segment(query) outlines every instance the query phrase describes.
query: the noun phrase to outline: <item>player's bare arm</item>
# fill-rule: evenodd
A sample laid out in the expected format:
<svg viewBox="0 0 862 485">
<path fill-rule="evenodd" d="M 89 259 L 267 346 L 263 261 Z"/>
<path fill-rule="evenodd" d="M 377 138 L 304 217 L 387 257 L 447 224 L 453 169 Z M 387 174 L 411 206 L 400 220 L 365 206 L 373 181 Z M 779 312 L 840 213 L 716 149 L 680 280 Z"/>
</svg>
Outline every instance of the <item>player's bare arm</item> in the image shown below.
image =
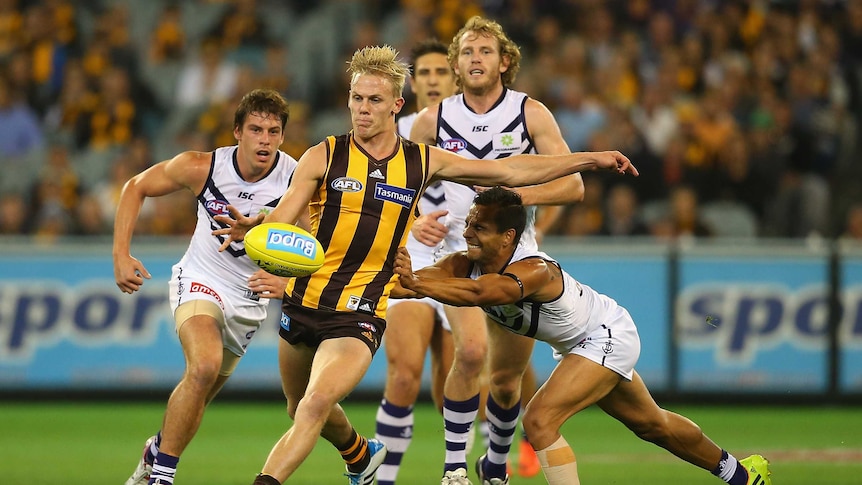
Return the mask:
<svg viewBox="0 0 862 485">
<path fill-rule="evenodd" d="M 525 115 L 527 128 L 539 154 L 548 155 L 559 155 L 571 153 L 552 114 L 544 104 L 532 98 L 528 98 L 525 105 Z M 513 188 L 521 197 L 524 205 L 564 205 L 582 201 L 584 196 L 584 186 L 582 178 L 578 172 L 543 184 L 523 187 Z M 544 230 L 551 226 L 562 211 L 561 208 L 547 208 L 541 227 L 537 224 L 537 229 Z"/>
<path fill-rule="evenodd" d="M 417 116 L 411 129 L 409 139 L 414 142 L 432 145 L 436 144 L 437 126 L 436 126 L 439 109 L 439 104 L 434 104 L 421 110 Z"/>
<path fill-rule="evenodd" d="M 442 279 L 462 277 L 468 274 L 470 263 L 462 253 L 451 253 L 438 260 L 435 264 L 421 269 L 424 277 L 430 279 Z M 398 247 L 393 267 L 393 271 L 396 277 L 413 278 L 412 261 L 408 250 L 404 247 Z M 395 279 L 396 284 L 390 295 L 391 298 L 421 298 L 425 296 L 401 285 L 398 278 Z"/>
<path fill-rule="evenodd" d="M 454 306 L 484 306 L 512 304 L 528 297 L 541 301 L 553 299 L 562 289 L 562 281 L 559 275 L 554 276 L 553 269 L 544 260 L 534 258 L 510 264 L 501 274 L 493 273 L 483 275 L 476 279 L 464 277 L 439 277 L 440 274 L 423 269 L 410 274 L 399 273 L 400 285 L 417 293 Z M 508 273 L 516 277 L 509 276 L 504 273 Z"/>
<path fill-rule="evenodd" d="M 291 179 L 290 185 L 286 192 L 272 212 L 266 215 L 258 214 L 253 217 L 245 216 L 232 206 L 228 206 L 229 216 L 221 215 L 213 217 L 217 221 L 227 225 L 227 227 L 213 231 L 213 235 L 227 235 L 219 250 L 223 251 L 234 241 L 242 241 L 249 229 L 265 222 L 281 222 L 293 224 L 302 224 L 303 217 L 308 218 L 308 204 L 323 177 L 326 164 L 326 154 L 325 141 L 307 150 L 300 159 Z"/>
<path fill-rule="evenodd" d="M 430 145 L 428 161 L 433 180 L 448 180 L 469 185 L 491 186 L 496 185 L 515 187 L 544 183 L 577 172 L 601 170 L 612 171 L 622 174 L 638 175 L 638 171 L 627 157 L 618 151 L 590 152 L 583 152 L 561 155 L 543 155 L 521 154 L 497 160 L 472 160 L 468 163 L 463 163 L 464 157 Z"/>
<path fill-rule="evenodd" d="M 212 152 L 199 152 L 188 151 L 179 154 L 172 159 L 161 162 L 138 174 L 127 181 L 121 192 L 115 217 L 113 244 L 113 256 L 116 285 L 125 293 L 132 293 L 140 289 L 144 279 L 149 279 L 151 275 L 139 260 L 131 256 L 130 251 L 131 241 L 137 219 L 146 198 L 162 196 L 186 189 L 196 194 L 201 191 L 209 174 L 212 157 Z"/>
<path fill-rule="evenodd" d="M 528 98 L 525 104 L 525 116 L 527 128 L 539 154 L 548 155 L 563 155 L 571 152 L 562 135 L 558 124 L 549 109 L 542 103 L 532 98 Z M 583 201 L 584 194 L 584 185 L 580 172 L 536 186 L 521 187 L 515 190 L 520 194 L 525 205 L 564 205 Z"/>
</svg>

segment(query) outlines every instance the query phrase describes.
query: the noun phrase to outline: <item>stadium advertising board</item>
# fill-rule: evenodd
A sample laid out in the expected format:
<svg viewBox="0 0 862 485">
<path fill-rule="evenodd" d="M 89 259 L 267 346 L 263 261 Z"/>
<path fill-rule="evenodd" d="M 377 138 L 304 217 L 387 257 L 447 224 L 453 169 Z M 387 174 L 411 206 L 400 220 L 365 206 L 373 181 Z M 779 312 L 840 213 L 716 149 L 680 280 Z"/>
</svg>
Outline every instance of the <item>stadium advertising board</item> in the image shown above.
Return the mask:
<svg viewBox="0 0 862 485">
<path fill-rule="evenodd" d="M 768 260 L 729 256 L 715 257 L 682 257 L 680 267 L 680 293 L 677 299 L 677 325 L 680 349 L 680 389 L 700 391 L 710 390 L 719 391 L 783 392 L 787 391 L 818 392 L 826 391 L 828 382 L 828 301 L 827 297 L 828 267 L 826 257 L 798 256 Z"/>
<path fill-rule="evenodd" d="M 86 251 L 62 251 L 28 247 L 0 254 L 0 390 L 170 390 L 183 371 L 183 359 L 170 314 L 166 281 L 185 247 L 153 246 L 139 256 L 153 276 L 134 296 L 121 293 L 115 285 L 109 246 L 89 246 Z M 677 391 L 825 393 L 829 382 L 827 321 L 828 253 L 784 255 L 771 254 L 739 255 L 681 254 L 679 261 L 679 293 L 676 303 L 678 358 Z M 654 391 L 668 391 L 672 378 L 668 248 L 658 244 L 645 251 L 616 251 L 599 244 L 547 248 L 575 278 L 612 297 L 628 309 L 638 326 L 643 346 L 637 369 Z M 840 387 L 843 392 L 862 394 L 862 258 L 858 254 L 842 262 L 842 313 L 840 340 Z M 227 387 L 278 391 L 277 354 L 278 302 L 271 302 L 269 320 L 258 333 Z M 379 391 L 385 381 L 385 359 L 378 355 L 358 390 Z M 537 344 L 533 362 L 540 378 L 548 377 L 555 364 L 548 345 Z"/>
<path fill-rule="evenodd" d="M 847 252 L 842 259 L 842 265 L 841 278 L 844 289 L 842 296 L 843 309 L 839 334 L 840 351 L 839 356 L 840 370 L 839 384 L 842 392 L 858 394 L 862 394 L 862 250 L 853 253 Z"/>
</svg>

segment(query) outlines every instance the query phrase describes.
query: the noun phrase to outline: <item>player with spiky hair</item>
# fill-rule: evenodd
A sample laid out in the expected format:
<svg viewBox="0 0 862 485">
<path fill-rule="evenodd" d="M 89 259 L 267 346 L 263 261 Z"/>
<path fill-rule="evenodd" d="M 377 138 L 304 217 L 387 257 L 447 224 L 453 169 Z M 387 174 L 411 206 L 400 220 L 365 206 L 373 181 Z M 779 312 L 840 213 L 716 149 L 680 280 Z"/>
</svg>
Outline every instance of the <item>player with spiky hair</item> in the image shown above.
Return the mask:
<svg viewBox="0 0 862 485">
<path fill-rule="evenodd" d="M 444 305 L 430 298 L 414 300 L 392 300 L 388 306 L 385 345 L 387 364 L 386 381 L 383 396 L 376 415 L 376 438 L 387 445 L 388 453 L 377 474 L 377 485 L 394 485 L 402 459 L 412 440 L 414 420 L 413 409 L 419 394 L 426 353 L 430 353 L 431 367 L 431 394 L 436 409 L 442 410 L 443 385 L 452 363 L 454 343 Z M 454 74 L 447 60 L 448 46 L 435 39 L 429 39 L 418 43 L 411 50 L 411 88 L 416 98 L 417 112 L 397 117 L 397 130 L 402 137 L 408 138 L 413 121 L 423 108 L 436 104 L 457 91 Z M 445 215 L 445 195 L 442 183 L 438 182 L 427 187 L 422 194 L 419 204 L 420 212 L 425 216 L 435 218 Z M 439 241 L 418 241 L 411 230 L 406 242 L 418 268 L 433 264 Z"/>
<path fill-rule="evenodd" d="M 279 367 L 293 425 L 273 447 L 254 485 L 278 485 L 289 478 L 310 454 L 320 435 L 337 447 L 346 463 L 349 484 L 370 484 L 387 451 L 380 441 L 360 437 L 339 404 L 364 377 L 387 326 L 384 318 L 393 282 L 393 265 L 398 246 L 403 246 L 416 214 L 417 200 L 425 186 L 440 180 L 487 186 L 497 185 L 520 186 L 542 183 L 584 170 L 605 170 L 623 174 L 639 174 L 628 158 L 616 151 L 578 153 L 554 156 L 515 155 L 502 160 L 465 162 L 463 157 L 435 147 L 406 140 L 396 134 L 395 115 L 404 107 L 402 92 L 408 69 L 390 46 L 369 46 L 356 51 L 349 64 L 350 86 L 348 105 L 353 129 L 347 134 L 331 136 L 304 152 L 286 193 L 268 216 L 248 217 L 235 210 L 217 220 L 230 227 L 213 232 L 226 237 L 225 246 L 243 239 L 248 230 L 263 222 L 291 222 L 306 210 L 310 212 L 312 232 L 326 250 L 324 267 L 308 277 L 292 279 L 285 292 L 279 347 Z"/>
</svg>

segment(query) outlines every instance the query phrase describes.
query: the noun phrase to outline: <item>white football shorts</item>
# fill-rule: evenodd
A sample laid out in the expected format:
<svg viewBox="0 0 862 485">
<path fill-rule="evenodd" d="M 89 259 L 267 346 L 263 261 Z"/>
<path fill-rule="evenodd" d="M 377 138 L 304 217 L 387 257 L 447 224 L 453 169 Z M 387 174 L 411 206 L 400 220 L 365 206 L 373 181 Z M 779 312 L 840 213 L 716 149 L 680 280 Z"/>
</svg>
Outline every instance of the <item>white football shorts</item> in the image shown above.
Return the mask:
<svg viewBox="0 0 862 485">
<path fill-rule="evenodd" d="M 259 298 L 248 290 L 216 282 L 210 277 L 194 274 L 175 265 L 172 270 L 172 275 L 169 285 L 169 299 L 172 312 L 176 315 L 177 308 L 182 304 L 195 300 L 204 300 L 214 303 L 221 309 L 223 314 L 220 318 L 214 315 L 219 322 L 224 348 L 238 356 L 243 356 L 252 338 L 266 318 L 268 299 Z M 184 323 L 177 320 L 177 329 Z"/>
<path fill-rule="evenodd" d="M 617 373 L 627 380 L 631 381 L 635 365 L 639 357 L 641 346 L 636 326 L 631 316 L 625 308 L 618 306 L 610 312 L 603 324 L 597 327 L 567 353 L 582 356 Z M 554 356 L 555 360 L 561 360 L 562 355 L 555 351 Z"/>
</svg>

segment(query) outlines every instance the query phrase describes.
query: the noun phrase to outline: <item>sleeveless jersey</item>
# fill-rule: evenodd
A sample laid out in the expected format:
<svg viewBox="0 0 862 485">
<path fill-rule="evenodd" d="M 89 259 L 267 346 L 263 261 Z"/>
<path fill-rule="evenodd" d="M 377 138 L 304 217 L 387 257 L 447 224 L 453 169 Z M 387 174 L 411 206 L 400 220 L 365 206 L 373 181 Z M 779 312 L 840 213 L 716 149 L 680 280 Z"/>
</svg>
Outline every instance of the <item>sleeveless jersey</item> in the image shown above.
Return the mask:
<svg viewBox="0 0 862 485">
<path fill-rule="evenodd" d="M 416 270 L 432 265 L 435 261 L 435 255 L 439 247 L 428 246 L 416 240 L 412 233 L 409 233 L 407 238 L 406 247 L 411 256 L 412 267 Z M 419 209 L 421 214 L 426 214 L 434 211 L 446 209 L 445 198 L 445 190 L 441 182 L 438 181 L 428 186 L 423 193 L 419 201 Z M 412 113 L 412 114 L 400 117 L 397 122 L 397 128 L 399 135 L 409 140 L 410 132 L 418 113 Z"/>
<path fill-rule="evenodd" d="M 214 149 L 209 175 L 203 189 L 198 195 L 197 223 L 187 251 L 178 264 L 186 275 L 203 274 L 226 285 L 247 290 L 248 284 L 247 278 L 259 269 L 246 255 L 243 242 L 234 242 L 223 252 L 217 251 L 224 240 L 223 236 L 211 235 L 212 230 L 228 227 L 212 219 L 216 215 L 228 215 L 227 206 L 231 205 L 247 216 L 270 212 L 278 203 L 288 187 L 289 181 L 298 162 L 284 152 L 278 151 L 272 168 L 266 176 L 257 182 L 246 182 L 240 175 L 236 160 L 237 146 Z"/>
<path fill-rule="evenodd" d="M 321 184 L 309 204 L 312 231 L 325 249 L 325 262 L 321 269 L 306 277 L 292 279 L 288 285 L 285 298 L 289 303 L 316 309 L 359 312 L 385 318 L 388 297 L 394 284 L 393 264 L 397 248 L 404 245 L 408 232 L 417 214 L 418 199 L 428 179 L 427 146 L 399 138 L 393 154 L 384 160 L 376 160 L 355 144 L 352 134 L 326 138 L 327 167 Z"/>
<path fill-rule="evenodd" d="M 396 124 L 397 131 L 400 136 L 406 139 L 409 139 L 411 130 L 414 123 L 418 115 L 418 111 L 410 114 L 398 117 Z"/>
<path fill-rule="evenodd" d="M 526 126 L 524 106 L 528 98 L 526 94 L 504 88 L 503 95 L 486 114 L 477 114 L 466 105 L 463 93 L 445 98 L 439 106 L 437 128 L 437 146 L 471 159 L 498 159 L 521 153 L 537 153 Z M 465 221 L 476 192 L 469 186 L 443 180 L 448 212 L 446 221 L 449 231 L 445 239 L 443 254 L 466 250 L 466 243 L 463 237 Z M 527 225 L 519 243 L 533 249 L 538 247 L 535 238 L 535 207 L 528 206 Z"/>
<path fill-rule="evenodd" d="M 511 332 L 546 342 L 558 353 L 565 355 L 589 334 L 604 323 L 609 317 L 617 314 L 619 307 L 616 301 L 575 280 L 572 276 L 560 269 L 563 277 L 563 290 L 561 295 L 549 302 L 535 302 L 525 299 L 514 304 L 483 307 L 483 311 L 493 320 Z M 558 267 L 558 263 L 542 251 L 527 249 L 518 244 L 509 264 L 529 258 L 541 258 Z M 469 277 L 476 280 L 483 272 L 474 264 Z"/>
</svg>

